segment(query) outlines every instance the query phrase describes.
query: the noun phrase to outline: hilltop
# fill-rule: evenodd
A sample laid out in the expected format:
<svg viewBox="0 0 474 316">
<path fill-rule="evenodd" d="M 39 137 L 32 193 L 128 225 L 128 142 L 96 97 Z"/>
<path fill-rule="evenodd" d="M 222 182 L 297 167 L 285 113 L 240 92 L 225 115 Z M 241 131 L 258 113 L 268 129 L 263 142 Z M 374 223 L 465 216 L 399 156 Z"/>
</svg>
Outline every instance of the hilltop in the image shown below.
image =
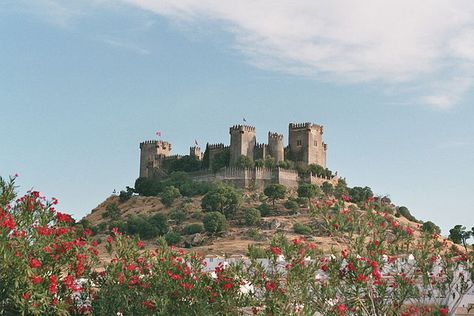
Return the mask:
<svg viewBox="0 0 474 316">
<path fill-rule="evenodd" d="M 130 194 L 126 197 L 113 195 L 109 197 L 95 208 L 82 220 L 96 232 L 99 239 L 105 239 L 111 229 L 116 226 L 122 231 L 139 235 L 145 242 L 147 248 L 156 248 L 156 238 L 163 234 L 171 244 L 209 255 L 247 255 L 249 244 L 263 249 L 267 248 L 275 234 L 280 233 L 291 239 L 303 237 L 317 245 L 318 248 L 326 252 L 343 249 L 345 245 L 338 235 L 328 230 L 324 223 L 324 216 L 316 211 L 317 207 L 328 201 L 341 201 L 344 209 L 354 211 L 356 217 L 367 212 L 367 202 L 352 203 L 349 196 L 342 197 L 347 201 L 337 200 L 333 195 L 324 193 L 316 186 L 309 185 L 317 189 L 317 193 L 308 206 L 307 198 L 299 197 L 297 190 L 290 190 L 283 194 L 283 198 L 275 200 L 275 205 L 263 192 L 248 190 L 239 190 L 223 185 L 238 195 L 240 201 L 233 214 L 227 214 L 227 227 L 220 232 L 212 233 L 204 231 L 203 219 L 208 213 L 202 206 L 204 193 L 188 197 L 178 195 L 164 206 L 163 192 L 158 196 L 142 196 Z M 370 190 L 368 198 L 374 208 L 381 214 L 385 214 L 402 227 L 410 227 L 418 237 L 421 228 L 432 229 L 434 233 L 439 233 L 439 229 L 433 224 L 423 225 L 402 207 L 394 206 L 387 197 L 373 197 Z M 166 223 L 165 230 L 152 232 L 149 227 L 153 216 Z M 246 220 L 246 213 L 257 213 L 253 222 Z M 351 192 L 363 192 L 362 187 Z M 163 229 L 158 222 L 158 230 Z M 334 209 L 328 211 L 336 214 Z"/>
</svg>

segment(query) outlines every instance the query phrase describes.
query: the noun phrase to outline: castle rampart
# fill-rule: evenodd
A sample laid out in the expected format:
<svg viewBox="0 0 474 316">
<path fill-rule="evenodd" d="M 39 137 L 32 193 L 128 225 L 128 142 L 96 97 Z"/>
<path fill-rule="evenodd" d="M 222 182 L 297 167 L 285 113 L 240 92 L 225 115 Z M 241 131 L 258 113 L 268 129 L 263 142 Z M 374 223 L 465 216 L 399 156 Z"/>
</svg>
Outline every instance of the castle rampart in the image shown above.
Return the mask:
<svg viewBox="0 0 474 316">
<path fill-rule="evenodd" d="M 268 132 L 268 144 L 256 143 L 256 127 L 247 125 L 235 125 L 229 128 L 230 140 L 230 145 L 226 147 L 225 143 L 207 144 L 205 156 L 206 162 L 204 170 L 190 173 L 196 181 L 218 181 L 229 182 L 241 187 L 255 186 L 260 188 L 272 183 L 279 183 L 291 188 L 295 188 L 301 182 L 320 184 L 325 181 L 331 181 L 335 178 L 323 179 L 312 176 L 306 177 L 300 177 L 296 171 L 278 168 L 272 169 L 260 168 L 242 169 L 236 167 L 236 163 L 242 155 L 254 160 L 264 159 L 268 156 L 274 158 L 276 162 L 287 160 L 306 165 L 317 164 L 326 167 L 326 160 L 327 144 L 322 141 L 323 126 L 307 122 L 303 123 L 288 123 L 288 146 L 284 147 L 284 135 L 273 132 Z M 170 143 L 162 140 L 148 140 L 140 143 L 140 177 L 149 177 L 158 169 L 166 168 L 176 160 L 182 159 L 183 155 L 170 155 L 172 147 Z M 203 160 L 203 154 L 199 146 L 191 146 L 188 154 L 199 160 Z M 225 153 L 221 158 L 218 165 L 213 164 L 219 154 Z M 229 167 L 218 169 L 228 158 Z"/>
</svg>

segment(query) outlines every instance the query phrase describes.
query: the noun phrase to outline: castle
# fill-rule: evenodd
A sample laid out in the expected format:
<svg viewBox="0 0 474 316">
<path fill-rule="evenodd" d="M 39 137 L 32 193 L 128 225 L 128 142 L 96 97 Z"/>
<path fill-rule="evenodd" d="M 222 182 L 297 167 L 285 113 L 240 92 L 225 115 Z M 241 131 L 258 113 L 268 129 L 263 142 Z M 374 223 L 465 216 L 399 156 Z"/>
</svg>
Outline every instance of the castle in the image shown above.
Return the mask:
<svg viewBox="0 0 474 316">
<path fill-rule="evenodd" d="M 320 125 L 309 123 L 290 123 L 288 130 L 288 145 L 284 147 L 284 138 L 282 134 L 268 132 L 268 142 L 264 144 L 256 143 L 256 128 L 248 125 L 235 125 L 229 128 L 230 140 L 230 145 L 226 147 L 223 143 L 215 144 L 207 144 L 206 150 L 203 154 L 199 146 L 190 147 L 189 156 L 201 161 L 206 160 L 206 168 L 189 174 L 197 181 L 218 181 L 231 182 L 239 186 L 246 187 L 250 185 L 264 186 L 273 183 L 279 183 L 291 187 L 296 187 L 299 182 L 322 182 L 318 179 L 301 179 L 296 171 L 283 169 L 278 167 L 270 169 L 261 167 L 249 168 L 244 168 L 239 165 L 243 157 L 248 161 L 255 161 L 271 158 L 277 163 L 284 161 L 290 161 L 300 165 L 308 165 L 315 164 L 326 168 L 326 157 L 327 147 L 322 138 L 324 128 Z M 157 170 L 164 169 L 175 161 L 185 157 L 180 155 L 170 155 L 171 149 L 171 143 L 161 140 L 140 142 L 140 177 L 144 178 L 152 176 Z M 227 166 L 214 170 L 219 156 L 228 153 L 228 162 Z"/>
</svg>

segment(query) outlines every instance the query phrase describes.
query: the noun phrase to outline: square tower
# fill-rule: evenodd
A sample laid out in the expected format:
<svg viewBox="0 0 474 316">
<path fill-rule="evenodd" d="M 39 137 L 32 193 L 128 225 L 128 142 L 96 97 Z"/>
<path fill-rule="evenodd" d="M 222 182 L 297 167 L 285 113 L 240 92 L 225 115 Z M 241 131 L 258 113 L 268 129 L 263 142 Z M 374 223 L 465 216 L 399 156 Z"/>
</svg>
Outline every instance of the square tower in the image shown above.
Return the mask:
<svg viewBox="0 0 474 316">
<path fill-rule="evenodd" d="M 256 131 L 255 127 L 244 125 L 235 125 L 230 128 L 229 132 L 230 134 L 230 165 L 235 165 L 240 157 L 243 155 L 249 157 L 252 161 L 254 158 L 254 154 L 256 143 Z"/>
<path fill-rule="evenodd" d="M 171 149 L 171 144 L 165 141 L 151 140 L 140 143 L 140 177 L 150 177 L 152 169 L 160 168 L 165 157 L 169 156 Z"/>
<path fill-rule="evenodd" d="M 289 123 L 289 132 L 288 159 L 308 165 L 311 164 L 318 164 L 325 168 L 326 168 L 326 153 L 327 145 L 322 141 L 323 126 L 306 122 L 308 123 Z"/>
</svg>

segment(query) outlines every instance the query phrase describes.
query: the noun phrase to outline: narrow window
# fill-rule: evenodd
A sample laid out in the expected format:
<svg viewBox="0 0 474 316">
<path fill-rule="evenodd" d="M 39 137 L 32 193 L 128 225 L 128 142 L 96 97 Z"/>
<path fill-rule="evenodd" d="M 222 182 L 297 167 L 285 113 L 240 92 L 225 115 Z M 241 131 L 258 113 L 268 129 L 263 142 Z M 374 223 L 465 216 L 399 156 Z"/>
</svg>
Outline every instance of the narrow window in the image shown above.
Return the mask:
<svg viewBox="0 0 474 316">
<path fill-rule="evenodd" d="M 317 147 L 317 141 L 314 141 L 314 146 Z"/>
<path fill-rule="evenodd" d="M 302 141 L 301 140 L 297 140 L 297 146 L 301 146 L 302 145 Z"/>
</svg>

